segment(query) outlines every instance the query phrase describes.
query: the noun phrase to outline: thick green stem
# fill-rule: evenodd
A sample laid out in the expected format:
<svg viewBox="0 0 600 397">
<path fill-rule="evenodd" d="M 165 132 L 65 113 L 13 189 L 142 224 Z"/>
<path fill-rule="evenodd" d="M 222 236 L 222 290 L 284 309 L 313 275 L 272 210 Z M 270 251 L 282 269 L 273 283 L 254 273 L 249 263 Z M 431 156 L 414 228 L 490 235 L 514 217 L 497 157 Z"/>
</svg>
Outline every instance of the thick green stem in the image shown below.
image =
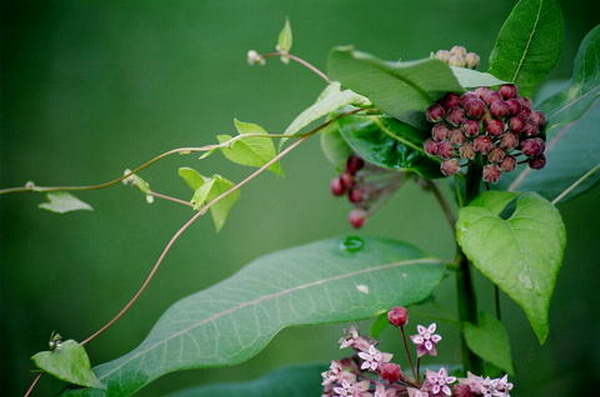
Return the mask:
<svg viewBox="0 0 600 397">
<path fill-rule="evenodd" d="M 458 308 L 459 318 L 461 323 L 468 322 L 478 324 L 478 317 L 477 302 L 471 274 L 469 261 L 457 243 L 457 251 L 456 260 L 458 267 L 456 273 Z M 479 193 L 481 182 L 482 168 L 477 165 L 471 165 L 467 173 L 465 191 L 465 197 L 462 201 L 467 204 L 475 198 Z M 462 361 L 465 369 L 477 373 L 481 373 L 483 368 L 483 363 L 481 359 L 472 352 L 467 346 L 463 335 L 461 332 Z"/>
</svg>

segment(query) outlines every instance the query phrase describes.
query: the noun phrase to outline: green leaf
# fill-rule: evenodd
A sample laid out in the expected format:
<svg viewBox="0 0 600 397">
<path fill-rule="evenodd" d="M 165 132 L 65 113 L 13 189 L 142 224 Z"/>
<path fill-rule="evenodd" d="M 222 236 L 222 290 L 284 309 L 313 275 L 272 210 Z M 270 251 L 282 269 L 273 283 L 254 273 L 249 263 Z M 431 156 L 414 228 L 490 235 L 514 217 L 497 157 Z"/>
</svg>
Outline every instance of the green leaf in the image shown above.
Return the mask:
<svg viewBox="0 0 600 397">
<path fill-rule="evenodd" d="M 277 155 L 277 151 L 273 142 L 272 138 L 259 136 L 248 136 L 235 141 L 229 145 L 221 148 L 222 153 L 231 161 L 243 165 L 257 167 L 261 167 Z M 269 134 L 264 128 L 257 124 L 244 122 L 234 119 L 234 124 L 237 130 L 241 135 L 254 134 Z M 279 161 L 269 166 L 269 170 L 279 175 L 283 174 Z M 230 135 L 217 135 L 218 141 L 222 144 L 232 139 Z"/>
<path fill-rule="evenodd" d="M 354 50 L 351 46 L 335 47 L 329 55 L 329 72 L 331 77 L 340 82 L 343 86 L 369 98 L 374 104 L 388 114 L 416 127 L 425 129 L 429 128 L 424 115 L 425 109 L 448 92 L 463 92 L 462 88 L 448 65 L 436 59 L 429 58 L 420 60 L 404 62 L 385 62 L 371 55 Z"/>
<path fill-rule="evenodd" d="M 336 168 L 338 171 L 344 169 L 348 157 L 354 153 L 353 149 L 349 146 L 341 135 L 339 127 L 337 123 L 333 123 L 321 131 L 320 136 L 320 141 L 322 150 L 326 157 Z"/>
<path fill-rule="evenodd" d="M 73 211 L 84 210 L 93 211 L 93 207 L 87 203 L 82 201 L 73 195 L 67 192 L 54 192 L 46 194 L 48 202 L 40 203 L 38 207 L 52 212 L 61 214 Z"/>
<path fill-rule="evenodd" d="M 206 182 L 196 190 L 191 201 L 195 209 L 198 210 L 208 203 L 233 187 L 234 183 L 219 175 L 213 175 L 213 177 L 204 181 Z M 230 210 L 238 199 L 240 195 L 239 190 L 238 190 L 214 204 L 210 209 L 214 224 L 217 232 L 221 230 L 224 225 Z"/>
<path fill-rule="evenodd" d="M 146 195 L 146 200 L 148 204 L 152 204 L 154 201 L 154 197 L 151 193 L 150 184 L 143 179 L 137 174 L 130 174 L 127 178 L 123 180 L 123 184 L 135 187 L 136 188 Z M 131 173 L 131 170 L 127 169 L 124 172 L 125 175 Z"/>
<path fill-rule="evenodd" d="M 387 317 L 387 312 L 383 312 L 378 316 L 376 318 L 373 322 L 370 329 L 370 336 L 373 338 L 378 339 L 381 334 L 390 324 Z"/>
<path fill-rule="evenodd" d="M 519 88 L 521 95 L 531 97 L 545 77 L 556 65 L 559 59 L 563 41 L 563 21 L 560 6 L 556 0 L 520 0 L 504 23 L 497 38 L 495 46 L 490 56 L 490 65 L 489 72 L 498 78 L 515 83 Z"/>
<path fill-rule="evenodd" d="M 367 116 L 361 115 L 351 115 L 338 120 L 342 136 L 354 151 L 367 161 L 384 168 L 398 170 L 412 171 L 426 178 L 437 178 L 442 176 L 439 167 L 439 162 L 425 153 L 423 149 L 423 143 L 426 138 L 424 132 L 388 116 L 372 115 Z"/>
<path fill-rule="evenodd" d="M 488 73 L 480 72 L 472 69 L 450 66 L 451 69 L 458 81 L 461 86 L 465 88 L 472 88 L 484 86 L 488 87 L 495 86 L 508 83 L 507 81 L 501 80 L 492 75 Z"/>
<path fill-rule="evenodd" d="M 52 351 L 45 351 L 35 354 L 32 358 L 37 367 L 59 379 L 76 385 L 95 388 L 104 388 L 104 386 L 98 379 L 92 370 L 90 361 L 84 347 L 74 340 L 68 340 L 61 343 Z"/>
<path fill-rule="evenodd" d="M 457 240 L 463 250 L 474 266 L 478 269 L 521 307 L 527 316 L 540 342 L 544 343 L 548 334 L 548 313 L 550 301 L 562 261 L 566 241 L 565 228 L 558 210 L 550 203 L 535 193 L 523 194 L 490 191 L 483 193 L 465 207 L 461 208 L 456 226 Z"/>
<path fill-rule="evenodd" d="M 316 102 L 298 115 L 286 129 L 284 134 L 289 135 L 294 135 L 311 123 L 342 107 L 349 105 L 359 105 L 361 106 L 370 104 L 369 100 L 363 96 L 356 93 L 350 90 L 342 90 L 339 82 L 333 82 L 327 86 L 323 92 L 319 96 Z M 279 145 L 283 145 L 286 140 L 284 137 Z"/>
<path fill-rule="evenodd" d="M 285 367 L 271 372 L 262 377 L 252 381 L 235 383 L 217 384 L 186 389 L 168 395 L 168 397 L 285 397 L 304 397 L 317 396 L 321 394 L 322 388 L 321 384 L 322 380 L 321 373 L 328 369 L 327 365 L 309 364 Z"/>
<path fill-rule="evenodd" d="M 512 375 L 514 371 L 508 334 L 502 323 L 495 317 L 483 312 L 479 318 L 479 324 L 465 323 L 463 327 L 463 331 L 466 343 L 470 350 L 480 357 Z"/>
<path fill-rule="evenodd" d="M 255 260 L 229 279 L 181 300 L 166 311 L 145 340 L 134 350 L 115 360 L 96 367 L 99 378 L 107 385 L 109 396 L 128 396 L 161 376 L 178 370 L 231 365 L 243 362 L 260 352 L 279 331 L 286 327 L 291 326 L 359 320 L 373 316 L 395 305 L 407 305 L 425 299 L 440 282 L 445 272 L 444 266 L 439 260 L 426 256 L 422 251 L 408 244 L 384 239 L 351 237 L 345 239 L 335 238 L 277 252 Z M 89 391 L 82 391 L 74 395 L 89 396 Z"/>
<path fill-rule="evenodd" d="M 293 38 L 291 26 L 288 18 L 286 18 L 285 24 L 278 37 L 278 41 L 276 46 L 276 50 L 280 52 L 287 53 L 291 50 L 293 42 Z M 285 63 L 289 63 L 289 58 L 282 56 L 281 61 Z"/>
<path fill-rule="evenodd" d="M 195 191 L 199 188 L 206 182 L 205 178 L 199 172 L 192 168 L 186 167 L 181 167 L 177 170 L 179 175 L 191 189 Z"/>
</svg>

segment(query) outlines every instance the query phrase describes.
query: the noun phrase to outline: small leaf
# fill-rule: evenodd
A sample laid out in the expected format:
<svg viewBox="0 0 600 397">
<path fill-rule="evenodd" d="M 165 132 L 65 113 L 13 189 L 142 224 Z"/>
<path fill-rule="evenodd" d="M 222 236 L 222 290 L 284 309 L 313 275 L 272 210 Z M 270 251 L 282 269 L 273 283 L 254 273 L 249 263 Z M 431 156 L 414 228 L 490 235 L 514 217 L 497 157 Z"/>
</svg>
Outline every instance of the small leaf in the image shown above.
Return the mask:
<svg viewBox="0 0 600 397">
<path fill-rule="evenodd" d="M 139 190 L 146 195 L 146 200 L 148 204 L 152 204 L 154 201 L 154 197 L 151 193 L 150 184 L 136 174 L 132 174 L 122 181 L 123 184 L 136 187 Z M 127 169 L 123 172 L 126 175 L 131 173 L 131 170 Z"/>
<path fill-rule="evenodd" d="M 490 74 L 481 72 L 474 70 L 466 68 L 451 66 L 452 71 L 456 77 L 460 85 L 465 88 L 472 88 L 484 86 L 488 87 L 495 86 L 508 83 L 507 81 L 501 80 Z"/>
<path fill-rule="evenodd" d="M 489 72 L 501 79 L 513 82 L 519 87 L 521 95 L 531 97 L 545 77 L 556 65 L 559 59 L 563 41 L 563 22 L 561 10 L 557 0 L 520 0 L 504 23 L 497 38 L 495 46 L 490 56 L 490 65 Z"/>
<path fill-rule="evenodd" d="M 348 239 L 334 238 L 277 252 L 255 260 L 232 277 L 184 299 L 170 307 L 157 322 L 145 340 L 134 350 L 115 360 L 95 367 L 99 377 L 107 386 L 107 396 L 128 396 L 165 374 L 185 369 L 231 365 L 243 362 L 256 355 L 285 327 L 359 320 L 374 316 L 395 305 L 408 305 L 425 299 L 439 283 L 445 274 L 445 266 L 438 260 L 430 257 L 411 245 L 390 240 L 364 237 Z M 93 395 L 89 390 L 81 390 L 68 395 L 85 396 Z M 357 290 L 357 285 L 368 285 L 370 293 L 366 294 Z"/>
<path fill-rule="evenodd" d="M 285 24 L 279 35 L 278 40 L 276 47 L 276 50 L 280 52 L 287 53 L 291 50 L 293 42 L 293 38 L 291 26 L 288 18 L 286 18 Z M 280 60 L 285 63 L 289 63 L 289 59 L 283 55 Z"/>
<path fill-rule="evenodd" d="M 388 116 L 371 115 L 367 116 L 359 115 L 351 115 L 338 120 L 342 136 L 354 151 L 367 161 L 371 163 L 387 169 L 412 171 L 426 178 L 438 178 L 442 176 L 439 167 L 439 163 L 431 157 L 426 155 L 423 149 L 423 142 L 425 138 L 424 132 Z"/>
<path fill-rule="evenodd" d="M 343 86 L 369 98 L 375 105 L 390 115 L 417 128 L 429 129 L 430 125 L 425 121 L 425 109 L 448 92 L 462 92 L 463 90 L 449 66 L 439 60 L 430 58 L 413 61 L 401 62 L 385 62 L 371 55 L 354 50 L 351 46 L 335 47 L 329 55 L 329 71 L 332 78 L 340 82 Z"/>
<path fill-rule="evenodd" d="M 261 167 L 277 155 L 277 151 L 271 137 L 249 136 L 234 141 L 229 146 L 221 148 L 222 153 L 231 161 L 243 165 L 257 167 Z M 234 124 L 237 130 L 241 135 L 252 134 L 269 134 L 264 128 L 257 124 L 244 122 L 234 119 Z M 283 174 L 279 161 L 269 166 L 269 170 L 279 175 Z M 230 135 L 217 135 L 218 141 L 222 144 L 232 139 Z"/>
<path fill-rule="evenodd" d="M 550 301 L 562 263 L 566 239 L 565 227 L 558 211 L 551 203 L 534 193 L 523 194 L 489 191 L 481 194 L 467 206 L 460 209 L 456 227 L 457 241 L 474 266 L 478 269 L 521 307 L 527 316 L 540 342 L 544 343 L 548 334 L 548 314 Z M 503 211 L 517 196 L 516 207 L 511 217 L 503 220 L 500 215 Z"/>
<path fill-rule="evenodd" d="M 284 134 L 289 135 L 294 135 L 311 123 L 321 118 L 338 109 L 348 105 L 358 105 L 362 106 L 369 105 L 370 101 L 365 97 L 350 90 L 342 90 L 339 82 L 333 82 L 327 86 L 323 92 L 319 96 L 316 102 L 298 115 L 286 129 Z M 286 140 L 285 138 L 280 141 L 281 146 Z"/>
<path fill-rule="evenodd" d="M 320 138 L 321 148 L 327 159 L 340 171 L 344 169 L 348 157 L 354 153 L 354 151 L 343 138 L 341 134 L 337 123 L 333 123 L 320 132 Z"/>
<path fill-rule="evenodd" d="M 52 351 L 45 351 L 35 354 L 32 358 L 37 367 L 59 379 L 76 385 L 95 388 L 106 388 L 98 379 L 92 370 L 89 358 L 83 346 L 73 340 L 68 340 L 61 343 Z"/>
<path fill-rule="evenodd" d="M 196 190 L 192 199 L 191 202 L 196 210 L 198 210 L 203 206 L 219 196 L 233 187 L 234 183 L 219 175 L 214 175 Z M 212 205 L 210 209 L 214 224 L 217 232 L 221 230 L 231 209 L 239 197 L 240 196 L 239 189 L 230 194 L 213 205 Z"/>
<path fill-rule="evenodd" d="M 252 381 L 231 383 L 216 384 L 186 389 L 168 395 L 168 397 L 285 397 L 304 397 L 317 396 L 322 393 L 322 388 L 321 384 L 322 380 L 321 373 L 328 369 L 328 365 L 308 364 L 285 367 L 268 373 L 262 377 Z"/>
<path fill-rule="evenodd" d="M 495 317 L 483 312 L 480 316 L 478 325 L 473 324 L 468 322 L 464 324 L 463 329 L 465 340 L 468 348 L 480 357 L 512 375 L 514 370 L 508 334 L 502 323 Z"/>
<path fill-rule="evenodd" d="M 191 189 L 195 191 L 201 187 L 205 182 L 205 178 L 199 172 L 192 168 L 186 167 L 181 167 L 177 170 L 179 175 Z"/>
<path fill-rule="evenodd" d="M 86 210 L 93 211 L 93 207 L 87 203 L 82 201 L 73 195 L 67 192 L 54 192 L 47 194 L 48 202 L 42 203 L 38 205 L 39 208 L 47 210 L 51 212 L 63 214 L 68 212 L 82 210 Z"/>
</svg>

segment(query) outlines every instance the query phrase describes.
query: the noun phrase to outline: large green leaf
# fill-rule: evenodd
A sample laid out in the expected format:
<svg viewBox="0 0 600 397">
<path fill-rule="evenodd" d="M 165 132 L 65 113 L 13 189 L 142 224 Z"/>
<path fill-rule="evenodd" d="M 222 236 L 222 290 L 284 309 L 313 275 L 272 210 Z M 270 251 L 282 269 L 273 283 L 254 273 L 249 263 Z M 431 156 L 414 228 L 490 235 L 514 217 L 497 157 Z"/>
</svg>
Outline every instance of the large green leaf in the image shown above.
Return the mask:
<svg viewBox="0 0 600 397">
<path fill-rule="evenodd" d="M 40 203 L 37 207 L 52 212 L 62 214 L 69 212 L 81 210 L 86 210 L 93 211 L 93 207 L 68 192 L 52 192 L 47 194 L 48 202 Z"/>
<path fill-rule="evenodd" d="M 507 81 L 501 80 L 492 75 L 488 73 L 481 72 L 471 69 L 459 67 L 451 66 L 452 71 L 456 77 L 460 85 L 465 88 L 472 88 L 485 86 L 487 87 L 491 86 L 495 86 L 507 83 Z"/>
<path fill-rule="evenodd" d="M 483 312 L 479 318 L 479 324 L 465 323 L 463 329 L 465 340 L 469 349 L 485 360 L 510 374 L 514 374 L 514 370 L 508 334 L 502 323 L 495 317 Z"/>
<path fill-rule="evenodd" d="M 550 203 L 535 193 L 523 194 L 490 191 L 483 193 L 465 207 L 461 208 L 456 227 L 457 241 L 473 265 L 510 297 L 524 310 L 540 342 L 544 342 L 548 334 L 548 313 L 550 301 L 562 261 L 566 241 L 565 228 L 558 210 Z"/>
<path fill-rule="evenodd" d="M 561 91 L 543 102 L 540 108 L 546 113 L 548 121 L 547 132 L 548 139 L 546 152 L 547 164 L 543 170 L 534 171 L 524 166 L 520 167 L 519 171 L 508 175 L 500 184 L 501 188 L 516 191 L 536 191 L 551 201 L 577 180 L 600 163 L 600 135 L 598 131 L 600 123 L 600 26 L 596 26 L 584 39 L 575 58 L 572 77 L 568 83 Z M 600 174 L 597 173 L 588 178 L 569 194 L 566 199 L 573 198 L 591 188 L 600 181 Z"/>
<path fill-rule="evenodd" d="M 37 367 L 54 376 L 64 381 L 77 385 L 96 388 L 104 388 L 103 384 L 99 381 L 94 372 L 92 371 L 90 361 L 84 347 L 74 340 L 68 340 L 56 345 L 55 349 L 51 351 L 45 351 L 35 354 L 32 358 Z"/>
<path fill-rule="evenodd" d="M 390 169 L 412 171 L 428 178 L 437 178 L 442 176 L 439 167 L 439 162 L 426 154 L 423 149 L 423 143 L 426 138 L 424 132 L 388 116 L 374 115 L 355 115 L 342 118 L 338 122 L 343 137 L 353 150 L 366 160 L 378 166 Z"/>
<path fill-rule="evenodd" d="M 445 271 L 444 265 L 411 245 L 382 239 L 350 237 L 345 239 L 335 238 L 282 251 L 257 259 L 231 278 L 179 301 L 166 311 L 140 346 L 122 357 L 95 368 L 99 377 L 108 387 L 107 396 L 128 396 L 164 374 L 185 369 L 231 365 L 243 362 L 261 351 L 279 331 L 287 326 L 357 320 L 373 316 L 395 305 L 407 305 L 425 299 L 440 281 Z M 93 395 L 88 389 L 75 395 Z"/>
<path fill-rule="evenodd" d="M 322 382 L 321 373 L 329 368 L 325 365 L 312 364 L 314 365 L 296 365 L 283 368 L 273 371 L 262 377 L 248 382 L 217 384 L 186 389 L 168 395 L 168 397 L 304 397 L 319 396 L 322 391 L 321 380 Z"/>
<path fill-rule="evenodd" d="M 563 41 L 563 23 L 562 14 L 557 0 L 520 0 L 514 8 L 502 27 L 497 38 L 495 46 L 490 56 L 490 65 L 489 72 L 498 78 L 513 82 L 518 86 L 522 95 L 531 97 L 545 77 L 555 66 L 559 59 Z"/>
<path fill-rule="evenodd" d="M 248 136 L 235 141 L 229 145 L 221 148 L 222 153 L 231 161 L 242 165 L 257 167 L 261 167 L 277 155 L 277 151 L 273 142 L 272 138 L 261 136 Z M 266 130 L 258 124 L 245 122 L 234 119 L 234 124 L 240 135 L 257 134 L 269 134 Z M 269 170 L 279 175 L 283 174 L 279 161 L 269 166 Z M 216 139 L 222 144 L 232 139 L 231 135 L 218 135 Z"/>
<path fill-rule="evenodd" d="M 334 48 L 330 54 L 329 61 L 329 72 L 331 77 L 340 82 L 343 86 L 367 97 L 379 108 L 400 120 L 419 128 L 428 128 L 424 113 L 428 106 L 448 92 L 462 92 L 462 88 L 448 65 L 436 59 L 429 58 L 415 61 L 401 62 L 386 62 L 365 53 L 356 51 L 350 46 Z"/>
</svg>

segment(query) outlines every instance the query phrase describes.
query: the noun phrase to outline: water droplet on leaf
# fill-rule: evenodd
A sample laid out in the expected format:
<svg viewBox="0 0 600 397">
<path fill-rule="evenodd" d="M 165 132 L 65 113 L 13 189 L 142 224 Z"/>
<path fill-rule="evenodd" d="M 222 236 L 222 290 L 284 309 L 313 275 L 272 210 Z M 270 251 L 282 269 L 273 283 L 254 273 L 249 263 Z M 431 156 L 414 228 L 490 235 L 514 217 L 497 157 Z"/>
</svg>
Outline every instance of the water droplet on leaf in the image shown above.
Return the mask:
<svg viewBox="0 0 600 397">
<path fill-rule="evenodd" d="M 348 252 L 353 253 L 360 251 L 364 247 L 364 243 L 363 239 L 357 236 L 350 236 L 345 238 L 342 242 L 341 247 L 344 250 Z"/>
</svg>

